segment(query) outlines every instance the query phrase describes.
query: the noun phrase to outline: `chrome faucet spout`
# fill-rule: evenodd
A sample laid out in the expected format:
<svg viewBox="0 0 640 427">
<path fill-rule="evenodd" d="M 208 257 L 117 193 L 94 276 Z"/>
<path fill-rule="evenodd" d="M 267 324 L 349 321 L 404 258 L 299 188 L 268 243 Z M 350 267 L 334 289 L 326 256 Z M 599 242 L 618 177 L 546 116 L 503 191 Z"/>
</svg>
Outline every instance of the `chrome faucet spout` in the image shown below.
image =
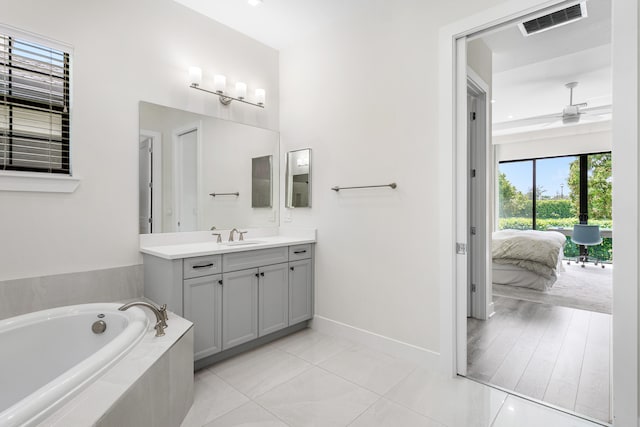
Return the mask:
<svg viewBox="0 0 640 427">
<path fill-rule="evenodd" d="M 230 232 L 228 240 L 229 242 L 233 242 L 234 240 L 234 232 L 239 232 L 240 231 L 235 228 L 233 228 Z"/>
<path fill-rule="evenodd" d="M 148 308 L 155 314 L 156 318 L 156 323 L 155 327 L 156 333 L 156 337 L 165 336 L 164 329 L 168 327 L 167 322 L 168 318 L 167 311 L 167 307 L 165 303 L 161 307 L 157 307 L 152 304 L 142 301 L 138 301 L 136 302 L 131 302 L 123 305 L 117 310 L 124 311 L 130 308 L 135 306 L 139 306 Z"/>
</svg>

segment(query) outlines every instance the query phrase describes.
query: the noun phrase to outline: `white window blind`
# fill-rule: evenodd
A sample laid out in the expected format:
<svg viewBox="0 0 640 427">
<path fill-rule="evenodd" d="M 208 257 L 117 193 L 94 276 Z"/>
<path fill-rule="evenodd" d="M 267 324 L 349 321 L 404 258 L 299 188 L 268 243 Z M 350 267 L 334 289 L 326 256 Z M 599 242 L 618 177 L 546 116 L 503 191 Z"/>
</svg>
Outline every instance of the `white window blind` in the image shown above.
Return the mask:
<svg viewBox="0 0 640 427">
<path fill-rule="evenodd" d="M 0 170 L 10 170 L 70 174 L 70 165 L 69 156 L 70 150 L 69 131 L 70 127 L 69 106 L 69 54 L 60 50 L 0 33 Z"/>
</svg>

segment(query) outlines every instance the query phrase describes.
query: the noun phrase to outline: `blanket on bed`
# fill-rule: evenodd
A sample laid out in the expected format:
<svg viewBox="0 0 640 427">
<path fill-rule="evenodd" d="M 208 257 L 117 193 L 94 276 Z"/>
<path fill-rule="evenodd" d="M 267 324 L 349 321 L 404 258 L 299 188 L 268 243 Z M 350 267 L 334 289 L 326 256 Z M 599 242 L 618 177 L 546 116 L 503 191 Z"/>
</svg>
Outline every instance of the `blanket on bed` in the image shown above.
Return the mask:
<svg viewBox="0 0 640 427">
<path fill-rule="evenodd" d="M 551 231 L 523 230 L 501 230 L 493 233 L 492 248 L 493 263 L 502 264 L 509 264 L 519 266 L 549 279 L 555 276 L 555 270 L 558 264 L 560 254 L 566 240 L 562 233 Z"/>
</svg>

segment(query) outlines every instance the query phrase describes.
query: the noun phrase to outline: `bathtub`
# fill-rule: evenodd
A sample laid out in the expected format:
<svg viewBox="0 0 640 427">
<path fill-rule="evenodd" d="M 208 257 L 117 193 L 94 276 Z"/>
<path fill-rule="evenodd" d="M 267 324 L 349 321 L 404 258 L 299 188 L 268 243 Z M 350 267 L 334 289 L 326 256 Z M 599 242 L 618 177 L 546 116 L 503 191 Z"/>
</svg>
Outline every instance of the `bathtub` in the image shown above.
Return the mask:
<svg viewBox="0 0 640 427">
<path fill-rule="evenodd" d="M 117 310 L 122 304 L 110 303 L 99 303 L 70 306 L 36 312 L 0 321 L 0 427 L 33 425 L 46 417 L 91 383 L 132 349 L 144 336 L 150 323 L 141 309 L 133 308 L 123 312 Z M 102 319 L 106 324 L 106 330 L 100 334 L 92 332 L 92 324 Z"/>
</svg>

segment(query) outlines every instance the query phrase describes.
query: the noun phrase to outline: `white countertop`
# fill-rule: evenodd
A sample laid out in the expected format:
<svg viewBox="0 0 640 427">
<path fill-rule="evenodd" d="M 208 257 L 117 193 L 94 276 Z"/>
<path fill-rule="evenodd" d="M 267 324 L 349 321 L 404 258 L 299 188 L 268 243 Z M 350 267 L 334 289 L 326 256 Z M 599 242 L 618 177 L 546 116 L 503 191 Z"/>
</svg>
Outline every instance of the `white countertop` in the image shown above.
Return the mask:
<svg viewBox="0 0 640 427">
<path fill-rule="evenodd" d="M 313 232 L 297 233 L 290 233 L 267 236 L 261 236 L 253 238 L 245 238 L 245 242 L 257 242 L 253 244 L 233 245 L 228 245 L 227 242 L 219 243 L 215 243 L 215 236 L 210 236 L 210 241 L 204 241 L 157 244 L 141 244 L 140 252 L 166 259 L 177 259 L 202 256 L 255 250 L 301 244 L 316 243 L 315 230 Z"/>
</svg>

